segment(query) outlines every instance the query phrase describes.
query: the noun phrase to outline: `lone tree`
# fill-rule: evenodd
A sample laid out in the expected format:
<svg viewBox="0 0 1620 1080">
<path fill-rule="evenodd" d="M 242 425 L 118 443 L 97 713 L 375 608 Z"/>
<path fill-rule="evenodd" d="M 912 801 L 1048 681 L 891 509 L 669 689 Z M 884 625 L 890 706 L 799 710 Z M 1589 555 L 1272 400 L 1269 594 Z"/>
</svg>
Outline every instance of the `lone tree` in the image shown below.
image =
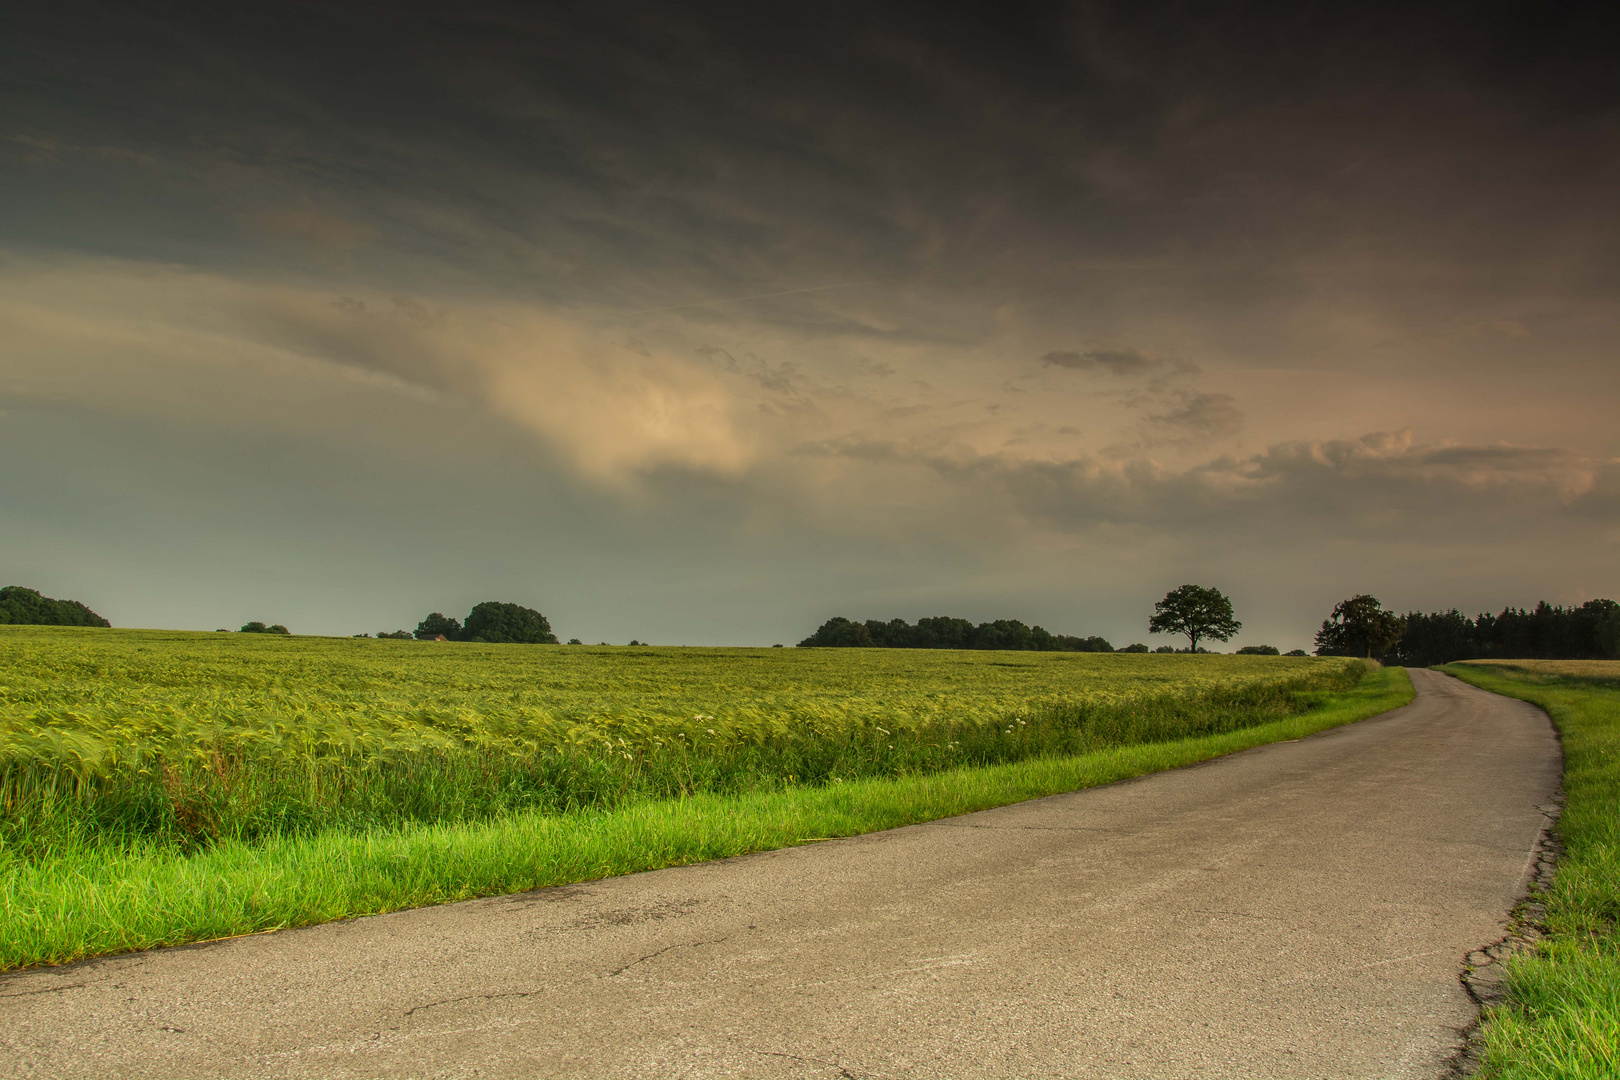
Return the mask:
<svg viewBox="0 0 1620 1080">
<path fill-rule="evenodd" d="M 469 614 L 462 630 L 462 640 L 493 643 L 558 644 L 558 639 L 552 631 L 548 620 L 539 611 L 511 603 L 489 601 L 476 604 Z"/>
<path fill-rule="evenodd" d="M 1383 609 L 1380 601 L 1370 595 L 1359 594 L 1336 605 L 1315 637 L 1317 655 L 1363 656 L 1370 660 L 1375 653 L 1383 654 L 1401 640 L 1405 632 L 1407 620 L 1394 612 Z"/>
<path fill-rule="evenodd" d="M 1196 652 L 1199 640 L 1204 637 L 1225 642 L 1240 631 L 1242 624 L 1234 618 L 1231 601 L 1217 589 L 1188 584 L 1173 590 L 1157 603 L 1149 624 L 1149 633 L 1174 633 L 1188 635 L 1190 652 Z"/>
</svg>

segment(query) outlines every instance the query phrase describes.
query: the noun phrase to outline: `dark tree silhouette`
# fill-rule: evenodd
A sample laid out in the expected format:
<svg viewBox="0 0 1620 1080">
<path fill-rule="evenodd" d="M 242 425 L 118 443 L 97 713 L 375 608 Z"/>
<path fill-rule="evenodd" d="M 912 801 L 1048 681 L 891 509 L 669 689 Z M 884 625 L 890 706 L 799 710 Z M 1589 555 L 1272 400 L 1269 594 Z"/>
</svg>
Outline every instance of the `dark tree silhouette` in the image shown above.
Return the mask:
<svg viewBox="0 0 1620 1080">
<path fill-rule="evenodd" d="M 60 600 L 43 596 L 36 590 L 19 586 L 0 587 L 0 624 L 110 627 L 110 622 L 78 601 Z"/>
<path fill-rule="evenodd" d="M 420 622 L 413 636 L 422 640 L 436 640 L 441 637 L 451 641 L 494 643 L 558 644 L 558 639 L 552 631 L 548 620 L 539 611 L 511 603 L 488 601 L 475 605 L 464 624 L 439 612 L 432 612 Z"/>
<path fill-rule="evenodd" d="M 1384 610 L 1380 602 L 1370 595 L 1360 594 L 1337 604 L 1316 635 L 1317 655 L 1363 656 L 1370 660 L 1375 653 L 1382 655 L 1402 639 L 1406 625 L 1405 618 L 1391 611 Z"/>
<path fill-rule="evenodd" d="M 414 633 L 415 637 L 420 640 L 434 640 L 441 636 L 449 640 L 458 640 L 463 630 L 459 621 L 434 611 L 420 622 Z"/>
<path fill-rule="evenodd" d="M 1620 659 L 1620 602 L 1600 597 L 1568 608 L 1541 602 L 1531 609 L 1506 608 L 1497 614 L 1484 613 L 1470 619 L 1455 608 L 1442 612 L 1411 612 L 1406 616 L 1404 633 L 1389 653 L 1390 660 L 1410 666 L 1427 666 L 1469 659 Z"/>
<path fill-rule="evenodd" d="M 919 619 L 915 626 L 900 617 L 886 621 L 872 619 L 860 624 L 843 617 L 830 618 L 812 635 L 799 643 L 799 647 L 864 647 L 1088 652 L 1113 652 L 1112 645 L 1100 636 L 1081 637 L 1053 634 L 1038 625 L 1031 627 L 1018 620 L 993 620 L 976 625 L 966 619 L 939 616 Z"/>
<path fill-rule="evenodd" d="M 1168 633 L 1185 634 L 1189 640 L 1189 652 L 1196 652 L 1201 637 L 1225 642 L 1241 630 L 1242 624 L 1235 619 L 1231 601 L 1216 588 L 1188 584 L 1173 590 L 1157 603 L 1149 624 L 1149 633 Z"/>
</svg>

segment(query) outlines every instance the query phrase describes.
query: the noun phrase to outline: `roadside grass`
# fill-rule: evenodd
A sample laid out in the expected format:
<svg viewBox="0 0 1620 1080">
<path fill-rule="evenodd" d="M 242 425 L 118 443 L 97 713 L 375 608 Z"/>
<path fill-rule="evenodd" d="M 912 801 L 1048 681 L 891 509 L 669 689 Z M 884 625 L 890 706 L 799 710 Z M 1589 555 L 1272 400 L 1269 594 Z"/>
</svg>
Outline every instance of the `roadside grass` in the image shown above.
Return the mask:
<svg viewBox="0 0 1620 1080">
<path fill-rule="evenodd" d="M 1306 711 L 1257 725 L 1184 739 L 1112 747 L 1079 755 L 1049 756 L 927 773 L 654 800 L 551 814 L 528 810 L 482 821 L 276 835 L 251 843 L 229 838 L 195 851 L 154 843 L 132 843 L 118 849 L 64 846 L 37 860 L 12 862 L 0 876 L 0 969 L 59 963 L 106 954 L 241 935 L 484 896 L 497 895 L 739 855 L 923 822 L 1157 772 L 1358 721 L 1409 702 L 1415 694 L 1403 668 L 1374 669 L 1348 690 L 1301 692 Z"/>
<path fill-rule="evenodd" d="M 1442 669 L 1480 688 L 1531 702 L 1549 713 L 1561 733 L 1565 757 L 1565 805 L 1556 828 L 1564 850 L 1551 885 L 1544 894 L 1546 935 L 1533 951 L 1508 960 L 1505 969 L 1507 1000 L 1487 1011 L 1481 1076 L 1494 1080 L 1591 1080 L 1620 1077 L 1620 662 L 1476 661 L 1449 665 Z"/>
</svg>

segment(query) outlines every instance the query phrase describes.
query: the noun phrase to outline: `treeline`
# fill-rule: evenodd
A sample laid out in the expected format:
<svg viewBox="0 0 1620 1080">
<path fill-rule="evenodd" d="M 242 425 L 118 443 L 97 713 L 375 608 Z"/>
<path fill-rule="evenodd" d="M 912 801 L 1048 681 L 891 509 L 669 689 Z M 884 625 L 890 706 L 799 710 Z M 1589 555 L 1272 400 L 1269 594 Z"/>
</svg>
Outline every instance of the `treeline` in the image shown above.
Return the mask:
<svg viewBox="0 0 1620 1080">
<path fill-rule="evenodd" d="M 78 601 L 53 599 L 42 595 L 36 590 L 19 586 L 0 587 L 0 624 L 110 627 L 110 622 Z"/>
<path fill-rule="evenodd" d="M 996 620 L 975 625 L 967 619 L 940 616 L 920 619 L 915 625 L 898 618 L 888 621 L 870 620 L 860 623 L 841 617 L 830 618 L 812 635 L 799 643 L 799 647 L 863 647 L 1091 652 L 1114 652 L 1114 648 L 1106 639 L 1096 636 L 1082 638 L 1068 635 L 1055 635 L 1039 626 L 1029 626 L 1017 620 Z"/>
<path fill-rule="evenodd" d="M 1427 666 L 1471 659 L 1620 659 L 1620 603 L 1610 599 L 1594 599 L 1576 607 L 1563 607 L 1541 602 L 1534 609 L 1506 608 L 1497 615 L 1486 613 L 1470 619 L 1457 610 L 1432 613 L 1413 612 L 1406 615 L 1402 635 L 1386 656 L 1387 662 L 1411 666 Z"/>
</svg>

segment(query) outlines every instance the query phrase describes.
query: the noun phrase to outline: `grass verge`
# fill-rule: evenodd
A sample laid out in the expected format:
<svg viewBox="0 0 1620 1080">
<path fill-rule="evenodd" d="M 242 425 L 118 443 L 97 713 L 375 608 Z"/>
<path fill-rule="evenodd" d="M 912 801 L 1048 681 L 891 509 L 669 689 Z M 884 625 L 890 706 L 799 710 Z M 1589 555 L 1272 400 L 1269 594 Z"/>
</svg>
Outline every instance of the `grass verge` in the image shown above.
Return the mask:
<svg viewBox="0 0 1620 1080">
<path fill-rule="evenodd" d="M 563 814 L 517 813 L 491 821 L 364 832 L 339 831 L 275 837 L 253 844 L 230 840 L 189 854 L 169 848 L 65 851 L 38 862 L 13 864 L 0 879 L 0 969 L 68 962 L 86 957 L 246 934 L 686 864 L 918 823 L 1175 768 L 1268 743 L 1296 739 L 1407 704 L 1414 694 L 1403 668 L 1373 670 L 1352 690 L 1319 694 L 1308 712 L 1253 727 L 1193 738 L 890 779 L 872 779 L 729 795 L 711 794 Z"/>
<path fill-rule="evenodd" d="M 1591 1080 L 1620 1077 L 1620 662 L 1575 665 L 1528 661 L 1508 664 L 1476 662 L 1449 665 L 1442 669 L 1477 687 L 1530 702 L 1548 712 L 1561 732 L 1565 756 L 1565 806 L 1556 829 L 1564 849 L 1552 884 L 1544 896 L 1546 935 L 1533 952 L 1510 959 L 1505 967 L 1507 1001 L 1487 1011 L 1481 1076 L 1494 1080 Z"/>
</svg>

